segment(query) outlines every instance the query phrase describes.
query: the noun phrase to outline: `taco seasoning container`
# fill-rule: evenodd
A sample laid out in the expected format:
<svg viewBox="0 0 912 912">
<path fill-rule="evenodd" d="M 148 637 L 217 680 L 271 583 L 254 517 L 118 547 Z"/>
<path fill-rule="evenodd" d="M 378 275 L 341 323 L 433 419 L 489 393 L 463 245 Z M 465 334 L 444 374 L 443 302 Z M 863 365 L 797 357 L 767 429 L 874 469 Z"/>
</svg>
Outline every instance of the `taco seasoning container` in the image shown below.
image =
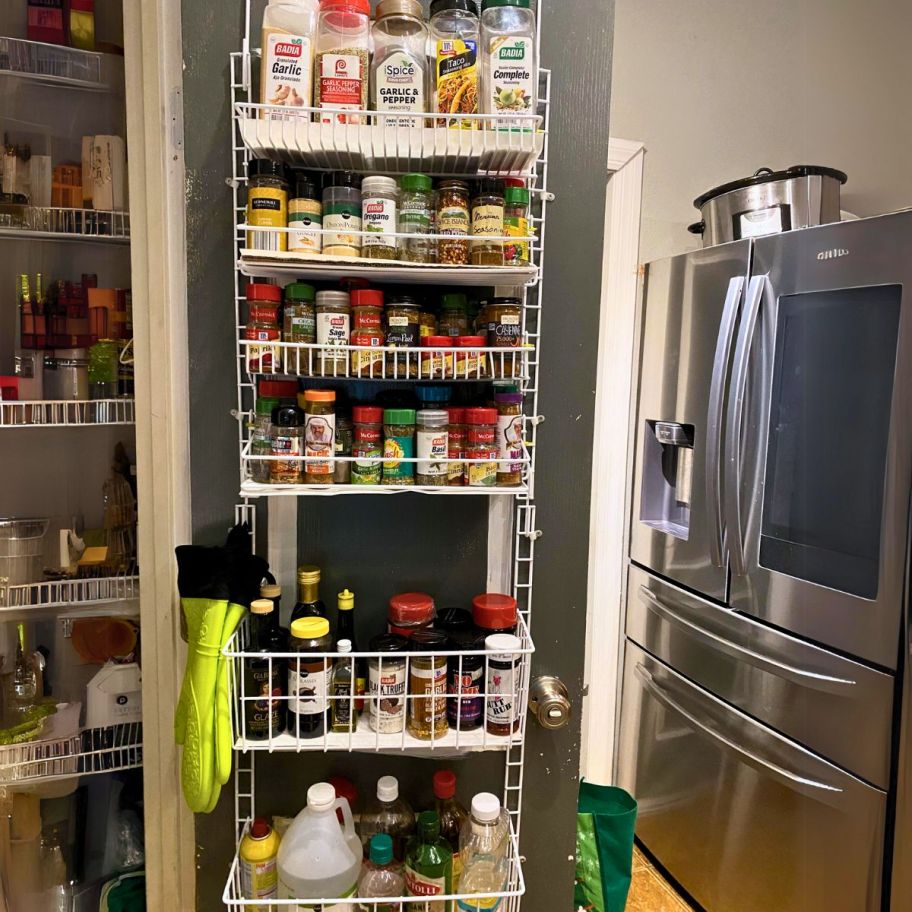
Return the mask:
<svg viewBox="0 0 912 912">
<path fill-rule="evenodd" d="M 288 662 L 288 694 L 287 731 L 296 738 L 309 739 L 323 736 L 330 724 L 328 698 L 333 668 L 333 660 L 312 655 L 326 652 L 332 649 L 332 639 L 328 619 L 316 617 L 304 617 L 291 622 L 288 652 L 298 654 Z"/>
<path fill-rule="evenodd" d="M 407 724 L 409 733 L 418 739 L 429 740 L 439 738 L 447 733 L 449 727 L 446 714 L 447 698 L 447 662 L 448 638 L 443 632 L 432 629 L 415 631 L 410 640 L 410 649 L 414 652 L 439 652 L 430 656 L 415 656 L 411 658 L 409 671 Z"/>
<path fill-rule="evenodd" d="M 431 177 L 418 173 L 403 174 L 399 179 L 400 193 L 399 225 L 398 232 L 408 235 L 400 239 L 401 248 L 400 255 L 403 261 L 418 263 L 432 263 L 434 259 L 434 245 L 430 238 L 433 209 Z"/>
<path fill-rule="evenodd" d="M 248 164 L 248 183 L 246 219 L 248 226 L 265 230 L 247 230 L 246 246 L 252 250 L 278 251 L 283 252 L 287 250 L 287 236 L 284 230 L 276 231 L 267 229 L 285 229 L 287 225 L 287 212 L 289 184 L 287 167 L 281 162 L 265 159 L 251 159 Z"/>
<path fill-rule="evenodd" d="M 348 353 L 340 348 L 348 345 L 350 336 L 350 309 L 348 293 L 340 291 L 321 291 L 316 293 L 316 342 L 321 347 L 318 353 L 317 373 L 323 376 L 346 376 L 348 367 Z"/>
<path fill-rule="evenodd" d="M 305 414 L 292 400 L 284 400 L 272 412 L 272 444 L 271 455 L 280 459 L 270 460 L 270 484 L 299 484 L 303 482 L 304 464 L 300 457 L 304 455 L 304 428 Z"/>
<path fill-rule="evenodd" d="M 394 733 L 404 731 L 406 712 L 405 698 L 406 690 L 406 654 L 409 642 L 404 638 L 393 634 L 381 634 L 371 639 L 369 645 L 370 652 L 376 654 L 369 659 L 368 674 L 368 705 L 370 729 L 380 733 Z"/>
<path fill-rule="evenodd" d="M 422 347 L 428 350 L 421 352 L 420 373 L 420 378 L 424 380 L 433 379 L 452 379 L 454 370 L 453 340 L 447 336 L 432 335 L 423 337 L 421 341 Z"/>
<path fill-rule="evenodd" d="M 373 55 L 370 84 L 371 109 L 386 115 L 378 120 L 381 126 L 398 127 L 422 127 L 426 125 L 422 116 L 427 110 L 427 50 L 428 32 L 419 0 L 381 0 L 376 9 L 376 18 L 372 29 Z"/>
<path fill-rule="evenodd" d="M 434 110 L 443 115 L 478 114 L 478 71 L 479 31 L 478 8 L 475 0 L 433 0 L 430 7 L 430 31 L 434 72 Z M 437 125 L 451 128 L 478 129 L 477 120 L 454 117 L 438 118 Z"/>
<path fill-rule="evenodd" d="M 536 23 L 530 0 L 483 0 L 481 20 L 481 108 L 484 113 L 510 115 L 535 115 L 537 107 L 538 73 L 536 65 Z M 513 129 L 533 130 L 531 119 L 520 119 Z M 516 122 L 506 122 L 511 126 Z"/>
<path fill-rule="evenodd" d="M 338 256 L 361 257 L 362 240 L 359 233 L 362 229 L 361 176 L 351 171 L 339 171 L 330 173 L 328 185 L 323 189 L 323 226 L 325 233 L 323 237 L 323 254 L 329 256 Z"/>
<path fill-rule="evenodd" d="M 522 483 L 523 434 L 522 393 L 495 393 L 494 397 L 498 413 L 498 430 L 497 435 L 500 460 L 513 460 L 499 463 L 497 471 L 497 486 L 515 486 Z"/>
<path fill-rule="evenodd" d="M 477 350 L 484 348 L 486 341 L 484 336 L 478 335 L 456 337 L 455 342 L 456 348 L 454 370 L 456 379 L 482 379 L 488 376 L 487 363 L 487 352 Z"/>
<path fill-rule="evenodd" d="M 353 426 L 352 419 L 346 414 L 337 414 L 336 418 L 335 441 L 335 457 L 351 457 L 353 442 Z M 349 484 L 351 480 L 351 462 L 347 459 L 340 459 L 335 460 L 333 479 L 335 484 Z"/>
<path fill-rule="evenodd" d="M 495 735 L 509 735 L 518 730 L 520 722 L 520 701 L 518 692 L 521 682 L 521 666 L 522 656 L 515 653 L 523 647 L 519 638 L 509 634 L 492 634 L 485 639 L 488 667 L 485 695 L 486 711 L 486 728 L 489 733 Z"/>
<path fill-rule="evenodd" d="M 310 389 L 299 395 L 299 400 L 303 400 L 303 406 L 305 414 L 305 456 L 315 458 L 305 462 L 304 473 L 304 483 L 309 484 L 329 484 L 333 482 L 336 425 L 335 412 L 336 393 L 331 390 L 320 390 Z"/>
<path fill-rule="evenodd" d="M 289 229 L 287 242 L 289 252 L 300 252 L 314 254 L 321 253 L 323 244 L 322 227 L 322 205 L 316 177 L 309 173 L 301 172 L 296 175 L 294 192 L 288 203 L 288 225 Z"/>
<path fill-rule="evenodd" d="M 362 201 L 362 223 L 365 234 L 362 239 L 362 256 L 369 259 L 380 259 L 395 260 L 398 256 L 398 244 L 395 236 L 398 230 L 397 213 L 397 206 L 399 198 L 399 188 L 395 179 L 381 176 L 371 176 L 363 179 L 361 187 Z"/>
<path fill-rule="evenodd" d="M 433 597 L 426 593 L 418 592 L 398 593 L 390 598 L 388 609 L 388 631 L 393 634 L 410 639 L 418 630 L 429 629 L 433 626 L 436 614 Z"/>
<path fill-rule="evenodd" d="M 469 262 L 470 203 L 469 188 L 466 182 L 459 180 L 444 180 L 439 185 L 437 194 L 436 217 L 437 233 L 442 236 L 437 240 L 438 262 L 448 265 L 465 265 Z"/>
<path fill-rule="evenodd" d="M 474 265 L 502 266 L 504 261 L 503 241 L 490 239 L 504 236 L 504 184 L 500 179 L 482 178 L 479 183 L 471 205 L 471 233 L 472 237 L 470 261 Z"/>
<path fill-rule="evenodd" d="M 420 306 L 415 299 L 405 296 L 387 298 L 386 305 L 386 347 L 394 349 L 403 348 L 418 349 L 420 342 Z M 392 379 L 404 379 L 418 376 L 419 353 L 415 352 L 404 352 L 388 351 L 387 356 L 388 377 Z"/>
<path fill-rule="evenodd" d="M 384 414 L 384 439 L 382 483 L 386 485 L 414 485 L 414 462 L 404 460 L 413 459 L 415 454 L 415 430 L 416 412 L 412 409 L 385 409 Z"/>
<path fill-rule="evenodd" d="M 417 429 L 416 434 L 416 448 L 418 461 L 416 465 L 416 481 L 417 485 L 440 486 L 447 485 L 448 432 L 449 417 L 447 411 L 440 409 L 423 409 L 416 412 Z"/>
<path fill-rule="evenodd" d="M 530 197 L 528 189 L 521 187 L 506 186 L 504 194 L 505 205 L 504 212 L 504 235 L 518 240 L 505 242 L 504 249 L 504 265 L 511 266 L 527 266 L 530 261 L 529 241 L 519 239 L 528 237 L 530 233 L 529 222 L 529 207 Z"/>
<path fill-rule="evenodd" d="M 315 44 L 314 106 L 323 109 L 316 117 L 322 124 L 361 124 L 364 116 L 345 112 L 367 108 L 369 75 L 370 5 L 368 0 L 321 0 Z"/>
<path fill-rule="evenodd" d="M 383 454 L 382 424 L 383 416 L 383 408 L 368 406 L 355 406 L 353 410 L 353 431 L 351 480 L 351 484 L 376 485 L 381 483 L 381 458 Z"/>
<path fill-rule="evenodd" d="M 518 621 L 517 610 L 517 601 L 512 595 L 496 593 L 484 593 L 475 596 L 472 601 L 472 621 L 475 627 L 485 636 L 508 633 L 515 635 Z"/>
<path fill-rule="evenodd" d="M 466 455 L 466 440 L 465 409 L 455 407 L 448 409 L 449 420 L 448 431 L 448 459 L 453 460 L 464 460 Z M 462 486 L 466 484 L 464 462 L 452 462 L 448 462 L 448 486 Z"/>
<path fill-rule="evenodd" d="M 497 424 L 497 410 L 492 408 L 469 408 L 464 411 L 467 430 L 466 461 L 466 471 L 469 486 L 494 486 L 496 482 L 499 449 L 496 442 Z M 470 460 L 481 460 L 476 463 Z"/>
<path fill-rule="evenodd" d="M 278 322 L 278 312 L 282 296 L 282 290 L 277 286 L 260 283 L 249 283 L 246 290 L 246 299 L 248 306 L 248 317 L 244 334 L 246 340 L 257 343 L 277 343 L 281 341 L 281 332 Z M 247 347 L 247 369 L 251 372 L 273 373 L 281 371 L 281 351 L 277 345 L 256 344 Z"/>
</svg>

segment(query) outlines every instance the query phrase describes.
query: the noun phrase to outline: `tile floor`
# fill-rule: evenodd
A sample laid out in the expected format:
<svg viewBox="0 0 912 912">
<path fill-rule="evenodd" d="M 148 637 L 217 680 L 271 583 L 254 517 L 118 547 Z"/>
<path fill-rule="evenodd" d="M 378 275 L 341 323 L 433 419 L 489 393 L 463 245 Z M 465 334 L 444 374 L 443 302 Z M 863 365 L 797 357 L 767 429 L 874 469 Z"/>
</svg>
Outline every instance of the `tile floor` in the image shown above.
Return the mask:
<svg viewBox="0 0 912 912">
<path fill-rule="evenodd" d="M 625 912 L 692 912 L 692 907 L 682 899 L 640 851 L 635 846 L 632 870 L 632 881 Z"/>
</svg>

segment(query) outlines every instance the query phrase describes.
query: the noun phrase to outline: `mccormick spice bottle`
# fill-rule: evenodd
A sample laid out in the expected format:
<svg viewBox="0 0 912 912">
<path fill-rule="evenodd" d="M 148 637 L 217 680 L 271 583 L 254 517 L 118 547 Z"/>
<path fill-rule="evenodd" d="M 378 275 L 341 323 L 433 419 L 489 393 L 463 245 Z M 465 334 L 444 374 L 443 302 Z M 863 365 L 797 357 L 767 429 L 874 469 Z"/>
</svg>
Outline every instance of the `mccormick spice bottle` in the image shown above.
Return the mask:
<svg viewBox="0 0 912 912">
<path fill-rule="evenodd" d="M 466 460 L 466 472 L 469 486 L 492 486 L 496 485 L 497 465 L 499 450 L 496 442 L 497 424 L 497 410 L 490 408 L 470 408 L 465 410 L 465 419 L 467 431 Z"/>
<path fill-rule="evenodd" d="M 453 460 L 461 460 L 466 458 L 466 440 L 465 409 L 454 407 L 447 410 L 449 415 L 448 438 L 448 459 Z M 455 486 L 462 486 L 466 484 L 465 469 L 465 463 L 449 461 L 448 466 L 448 485 Z"/>
<path fill-rule="evenodd" d="M 473 0 L 433 0 L 430 7 L 430 29 L 434 67 L 435 108 L 440 114 L 449 115 L 438 119 L 438 126 L 451 128 L 478 129 L 478 123 L 472 119 L 462 119 L 450 115 L 478 114 L 479 59 L 479 24 L 477 3 Z"/>
<path fill-rule="evenodd" d="M 517 600 L 510 595 L 495 593 L 485 593 L 474 596 L 472 603 L 472 620 L 476 628 L 485 636 L 501 633 L 515 634 L 517 626 Z"/>
<path fill-rule="evenodd" d="M 278 312 L 283 294 L 279 287 L 263 283 L 249 283 L 246 290 L 246 298 L 248 306 L 248 319 L 245 329 L 245 339 L 259 343 L 281 343 L 281 332 L 278 322 Z M 281 349 L 276 345 L 248 345 L 247 358 L 247 368 L 249 372 L 276 373 L 281 371 Z"/>
<path fill-rule="evenodd" d="M 383 447 L 383 408 L 369 406 L 355 406 L 353 410 L 353 434 L 352 455 L 354 459 L 351 472 L 351 484 L 377 485 L 381 483 Z"/>
</svg>

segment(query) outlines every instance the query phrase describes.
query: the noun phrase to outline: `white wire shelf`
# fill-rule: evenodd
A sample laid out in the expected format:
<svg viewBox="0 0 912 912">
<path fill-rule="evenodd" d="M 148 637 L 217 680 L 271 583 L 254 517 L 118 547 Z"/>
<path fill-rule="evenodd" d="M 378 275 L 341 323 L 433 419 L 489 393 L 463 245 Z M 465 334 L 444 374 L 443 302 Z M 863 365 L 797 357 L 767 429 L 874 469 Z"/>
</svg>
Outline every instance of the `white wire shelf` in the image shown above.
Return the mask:
<svg viewBox="0 0 912 912">
<path fill-rule="evenodd" d="M 517 835 L 511 819 L 509 837 L 503 872 L 504 882 L 500 891 L 480 893 L 449 893 L 434 896 L 432 900 L 406 896 L 377 898 L 359 896 L 355 905 L 352 898 L 331 898 L 271 899 L 267 901 L 244 898 L 241 876 L 241 865 L 239 854 L 235 854 L 221 901 L 229 909 L 252 909 L 295 912 L 301 908 L 350 910 L 356 907 L 365 912 L 385 912 L 390 909 L 421 910 L 425 912 L 455 908 L 457 900 L 461 909 L 483 912 L 497 908 L 509 912 L 518 909 L 519 898 L 526 892 Z M 251 822 L 248 818 L 242 825 L 240 836 L 246 835 Z"/>
<path fill-rule="evenodd" d="M 6 402 L 0 403 L 0 429 L 10 428 L 100 426 L 109 425 L 133 425 L 135 421 L 135 407 L 133 399 L 103 399 L 86 401 L 56 400 L 45 400 Z"/>
<path fill-rule="evenodd" d="M 97 615 L 96 606 L 119 602 L 136 602 L 139 597 L 139 575 L 121 575 L 94 578 L 48 581 L 11 585 L 0 585 L 0 614 L 23 609 L 36 610 L 66 608 Z"/>
<path fill-rule="evenodd" d="M 128 212 L 74 208 L 22 206 L 15 216 L 11 207 L 7 207 L 7 213 L 0 217 L 0 236 L 14 239 L 113 243 L 118 244 L 128 244 L 130 239 L 130 217 Z"/>
<path fill-rule="evenodd" d="M 104 91 L 109 88 L 102 78 L 102 54 L 58 45 L 0 36 L 0 75 L 25 79 L 53 86 L 95 91 Z"/>
<path fill-rule="evenodd" d="M 529 487 L 525 484 L 509 487 L 485 486 L 441 486 L 411 485 L 364 485 L 336 484 L 326 485 L 308 484 L 292 485 L 260 483 L 248 479 L 242 482 L 239 494 L 243 498 L 359 495 L 424 494 L 442 496 L 505 496 L 520 497 L 529 495 Z"/>
<path fill-rule="evenodd" d="M 0 748 L 0 786 L 23 785 L 107 773 L 142 766 L 142 723 L 129 723 L 102 728 L 87 729 L 70 737 L 51 740 L 38 740 Z"/>
</svg>

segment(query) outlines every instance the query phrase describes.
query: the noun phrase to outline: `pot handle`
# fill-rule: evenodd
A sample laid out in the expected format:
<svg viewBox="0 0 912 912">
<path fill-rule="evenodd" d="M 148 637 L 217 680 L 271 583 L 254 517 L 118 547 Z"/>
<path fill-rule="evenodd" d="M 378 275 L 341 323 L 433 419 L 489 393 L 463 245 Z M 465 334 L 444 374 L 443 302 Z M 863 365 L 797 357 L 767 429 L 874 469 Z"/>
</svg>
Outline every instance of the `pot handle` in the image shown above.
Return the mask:
<svg viewBox="0 0 912 912">
<path fill-rule="evenodd" d="M 701 220 L 701 221 L 692 224 L 687 227 L 687 232 L 698 235 L 703 235 L 705 230 L 705 221 Z"/>
<path fill-rule="evenodd" d="M 754 173 L 754 177 L 759 177 L 763 175 L 770 175 L 774 173 L 773 170 L 768 167 L 762 167 Z"/>
</svg>

